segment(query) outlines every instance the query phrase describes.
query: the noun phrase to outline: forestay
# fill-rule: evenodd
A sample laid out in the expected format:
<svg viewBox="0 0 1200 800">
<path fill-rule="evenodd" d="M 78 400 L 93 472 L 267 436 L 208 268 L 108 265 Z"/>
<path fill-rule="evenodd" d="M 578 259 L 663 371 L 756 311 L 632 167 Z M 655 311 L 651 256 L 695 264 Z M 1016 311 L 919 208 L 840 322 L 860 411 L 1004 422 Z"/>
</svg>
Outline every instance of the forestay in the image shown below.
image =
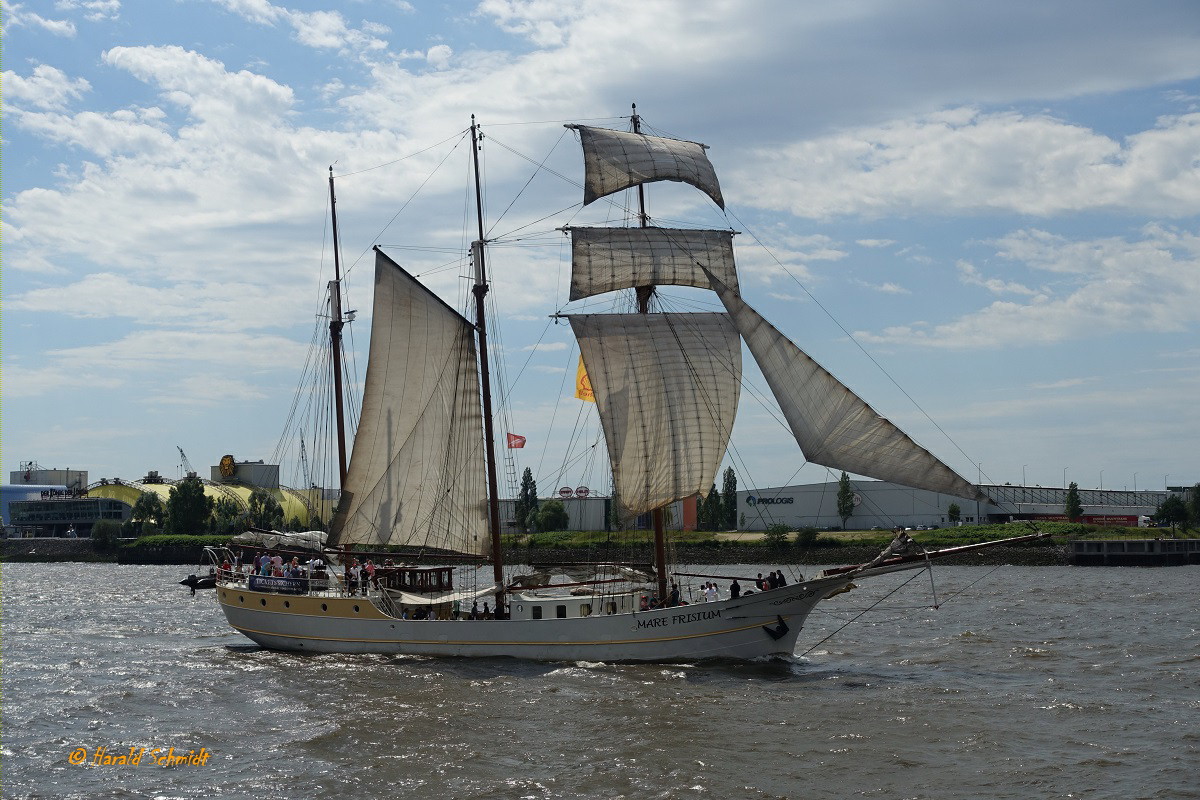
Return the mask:
<svg viewBox="0 0 1200 800">
<path fill-rule="evenodd" d="M 720 208 L 724 209 L 724 201 L 716 174 L 706 154 L 704 145 L 687 141 L 578 125 L 566 125 L 579 132 L 584 155 L 585 169 L 585 206 L 602 197 L 643 183 L 666 180 L 689 183 L 709 195 Z"/>
<path fill-rule="evenodd" d="M 709 274 L 713 290 L 717 292 L 762 371 L 805 457 L 812 463 L 886 481 L 970 499 L 987 499 L 979 490 L 907 436 L 778 331 L 714 275 Z"/>
<path fill-rule="evenodd" d="M 571 301 L 602 293 L 648 285 L 682 285 L 709 289 L 709 281 L 701 266 L 705 267 L 728 285 L 737 288 L 737 276 L 732 245 L 732 231 L 655 228 L 605 228 L 573 227 L 568 229 L 572 238 L 572 262 Z"/>
<path fill-rule="evenodd" d="M 578 342 L 595 396 L 611 462 L 615 489 L 625 514 L 640 514 L 697 493 L 707 496 L 726 449 L 738 405 L 741 371 L 740 340 L 727 314 L 671 314 L 568 315 Z"/>
<path fill-rule="evenodd" d="M 472 325 L 378 249 L 370 348 L 361 413 L 339 514 L 335 518 L 331 543 L 348 544 L 429 546 L 483 556 L 491 551 L 486 529 L 483 441 L 476 354 Z"/>
</svg>

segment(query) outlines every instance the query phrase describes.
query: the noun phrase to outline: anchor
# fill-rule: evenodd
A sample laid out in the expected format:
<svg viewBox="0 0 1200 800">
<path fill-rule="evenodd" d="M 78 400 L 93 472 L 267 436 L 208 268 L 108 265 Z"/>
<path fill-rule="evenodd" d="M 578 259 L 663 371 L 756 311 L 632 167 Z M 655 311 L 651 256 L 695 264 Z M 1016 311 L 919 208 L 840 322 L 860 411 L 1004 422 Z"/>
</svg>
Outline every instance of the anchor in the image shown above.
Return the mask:
<svg viewBox="0 0 1200 800">
<path fill-rule="evenodd" d="M 775 640 L 779 640 L 790 631 L 782 616 L 777 616 L 778 624 L 773 627 L 762 625 L 763 630 Z"/>
</svg>

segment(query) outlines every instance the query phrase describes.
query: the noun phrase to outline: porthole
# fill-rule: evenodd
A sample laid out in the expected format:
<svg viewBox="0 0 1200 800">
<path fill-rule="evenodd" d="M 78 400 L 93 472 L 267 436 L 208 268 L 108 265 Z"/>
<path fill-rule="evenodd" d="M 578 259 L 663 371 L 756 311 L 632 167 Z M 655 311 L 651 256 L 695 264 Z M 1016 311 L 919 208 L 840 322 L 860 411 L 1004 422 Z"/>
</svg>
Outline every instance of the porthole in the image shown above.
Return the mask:
<svg viewBox="0 0 1200 800">
<path fill-rule="evenodd" d="M 238 597 L 240 603 L 244 603 L 246 601 L 245 600 L 244 596 L 240 595 L 239 594 L 239 599 Z"/>
<path fill-rule="evenodd" d="M 328 607 L 326 603 L 322 603 L 321 606 L 321 610 L 324 611 L 328 611 Z"/>
<path fill-rule="evenodd" d="M 261 600 L 260 598 L 260 604 L 264 607 L 266 607 L 267 603 L 266 599 L 262 598 Z"/>
<path fill-rule="evenodd" d="M 290 608 L 290 601 L 284 601 L 283 605 L 284 605 L 285 608 Z"/>
<path fill-rule="evenodd" d="M 360 605 L 355 605 L 354 604 L 353 609 L 355 613 L 359 613 L 360 609 Z"/>
</svg>

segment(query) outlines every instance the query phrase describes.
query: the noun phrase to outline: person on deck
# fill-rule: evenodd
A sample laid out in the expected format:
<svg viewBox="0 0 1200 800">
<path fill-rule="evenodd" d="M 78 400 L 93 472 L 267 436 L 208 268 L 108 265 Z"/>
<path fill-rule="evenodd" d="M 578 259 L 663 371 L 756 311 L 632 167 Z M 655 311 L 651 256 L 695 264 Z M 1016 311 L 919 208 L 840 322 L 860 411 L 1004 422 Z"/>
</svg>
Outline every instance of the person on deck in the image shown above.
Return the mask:
<svg viewBox="0 0 1200 800">
<path fill-rule="evenodd" d="M 735 577 L 732 582 L 730 586 L 730 599 L 739 599 L 741 592 L 741 588 L 739 583 Z"/>
</svg>

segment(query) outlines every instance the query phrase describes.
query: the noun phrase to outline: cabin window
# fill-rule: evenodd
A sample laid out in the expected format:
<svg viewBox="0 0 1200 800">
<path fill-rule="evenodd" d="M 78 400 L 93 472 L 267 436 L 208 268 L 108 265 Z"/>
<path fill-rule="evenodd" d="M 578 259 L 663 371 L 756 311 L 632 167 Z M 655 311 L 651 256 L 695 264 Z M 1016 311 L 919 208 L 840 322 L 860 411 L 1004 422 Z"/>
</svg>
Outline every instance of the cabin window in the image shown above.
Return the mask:
<svg viewBox="0 0 1200 800">
<path fill-rule="evenodd" d="M 539 606 L 533 606 L 531 609 L 533 619 L 542 619 L 542 608 Z"/>
<path fill-rule="evenodd" d="M 579 608 L 579 616 L 584 617 L 590 616 L 592 612 L 592 608 L 591 604 L 581 604 Z"/>
<path fill-rule="evenodd" d="M 566 605 L 556 605 L 556 618 L 562 619 L 567 617 L 567 609 Z"/>
</svg>

